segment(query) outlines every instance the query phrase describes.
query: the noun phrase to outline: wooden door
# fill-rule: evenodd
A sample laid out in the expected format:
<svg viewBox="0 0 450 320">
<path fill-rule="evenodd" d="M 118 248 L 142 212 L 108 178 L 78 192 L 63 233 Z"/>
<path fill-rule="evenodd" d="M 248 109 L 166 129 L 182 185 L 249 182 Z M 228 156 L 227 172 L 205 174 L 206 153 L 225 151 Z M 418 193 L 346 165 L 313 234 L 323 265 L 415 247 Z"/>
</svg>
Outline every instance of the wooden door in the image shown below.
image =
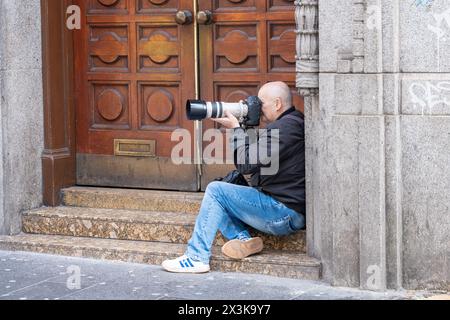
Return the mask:
<svg viewBox="0 0 450 320">
<path fill-rule="evenodd" d="M 303 100 L 297 93 L 295 87 L 296 53 L 296 30 L 294 0 L 199 0 L 199 11 L 210 11 L 212 15 L 212 24 L 199 26 L 200 47 L 201 77 L 200 81 L 201 99 L 209 101 L 237 102 L 251 95 L 257 95 L 259 88 L 268 81 L 284 81 L 291 86 L 294 97 L 294 103 L 299 110 L 303 111 Z M 215 178 L 223 175 L 234 167 L 223 165 L 209 165 L 203 167 L 202 182 L 203 189 Z M 205 121 L 203 125 L 205 130 L 216 127 L 212 121 Z"/>
<path fill-rule="evenodd" d="M 194 164 L 175 166 L 170 159 L 172 148 L 178 143 L 170 141 L 173 130 L 180 128 L 187 129 L 193 136 L 194 123 L 187 120 L 184 109 L 186 99 L 195 98 L 194 24 L 180 25 L 175 22 L 175 15 L 180 10 L 188 10 L 194 14 L 194 0 L 79 0 L 75 3 L 81 7 L 83 19 L 82 28 L 75 36 L 75 60 L 77 119 L 77 177 L 79 185 L 146 188 L 198 191 L 197 168 Z"/>
</svg>

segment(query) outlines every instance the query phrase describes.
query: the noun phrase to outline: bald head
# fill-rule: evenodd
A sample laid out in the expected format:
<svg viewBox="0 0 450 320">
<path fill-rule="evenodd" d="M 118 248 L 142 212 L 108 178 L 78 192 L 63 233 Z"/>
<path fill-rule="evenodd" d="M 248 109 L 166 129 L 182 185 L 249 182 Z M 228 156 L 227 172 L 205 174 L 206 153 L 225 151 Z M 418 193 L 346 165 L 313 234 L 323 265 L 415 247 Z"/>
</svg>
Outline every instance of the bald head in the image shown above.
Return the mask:
<svg viewBox="0 0 450 320">
<path fill-rule="evenodd" d="M 266 119 L 270 122 L 274 121 L 282 114 L 293 106 L 293 99 L 291 91 L 289 87 L 286 83 L 282 82 L 269 82 L 262 87 L 259 92 L 259 97 L 263 103 L 263 113 Z"/>
<path fill-rule="evenodd" d="M 261 87 L 260 94 L 271 100 L 280 99 L 283 107 L 283 112 L 291 108 L 293 104 L 293 100 L 291 91 L 287 84 L 283 82 L 270 82 Z"/>
</svg>

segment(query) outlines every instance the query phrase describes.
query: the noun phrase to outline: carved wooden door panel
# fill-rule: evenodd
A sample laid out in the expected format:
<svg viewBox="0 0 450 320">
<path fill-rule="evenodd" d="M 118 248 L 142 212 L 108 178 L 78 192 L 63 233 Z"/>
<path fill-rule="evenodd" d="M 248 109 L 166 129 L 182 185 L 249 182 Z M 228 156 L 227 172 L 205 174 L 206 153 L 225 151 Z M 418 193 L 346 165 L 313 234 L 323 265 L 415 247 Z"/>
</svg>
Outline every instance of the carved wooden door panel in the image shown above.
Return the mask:
<svg viewBox="0 0 450 320">
<path fill-rule="evenodd" d="M 201 95 L 202 100 L 216 101 L 237 102 L 251 95 L 256 95 L 260 87 L 268 81 L 284 81 L 291 86 L 294 97 L 294 104 L 303 111 L 303 100 L 297 93 L 295 89 L 296 49 L 296 30 L 294 0 L 199 0 L 198 10 L 204 13 L 212 12 L 212 20 L 199 28 L 200 45 L 201 77 L 200 81 Z M 215 178 L 224 174 L 234 166 L 210 165 L 203 168 L 202 181 L 203 188 Z M 213 121 L 207 121 L 202 125 L 205 130 L 215 127 Z"/>
<path fill-rule="evenodd" d="M 173 146 L 178 142 L 170 142 L 173 129 L 182 128 L 189 130 L 193 137 L 194 123 L 187 120 L 184 109 L 186 100 L 195 97 L 194 24 L 180 25 L 175 22 L 175 16 L 179 10 L 194 11 L 194 2 L 190 0 L 79 0 L 75 2 L 82 8 L 82 28 L 75 37 L 75 63 L 77 107 L 77 165 L 78 185 L 168 189 L 175 190 L 198 190 L 197 167 L 193 165 L 174 166 L 170 158 Z"/>
</svg>

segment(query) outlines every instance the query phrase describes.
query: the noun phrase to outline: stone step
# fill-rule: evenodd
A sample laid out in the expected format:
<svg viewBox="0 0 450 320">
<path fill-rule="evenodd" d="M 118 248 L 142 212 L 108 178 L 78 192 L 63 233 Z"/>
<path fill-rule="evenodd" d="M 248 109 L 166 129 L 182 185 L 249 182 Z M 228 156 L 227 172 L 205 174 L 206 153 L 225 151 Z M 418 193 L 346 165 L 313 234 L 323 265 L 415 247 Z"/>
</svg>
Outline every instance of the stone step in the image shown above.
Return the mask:
<svg viewBox="0 0 450 320">
<path fill-rule="evenodd" d="M 69 256 L 129 262 L 156 265 L 160 265 L 164 259 L 171 259 L 184 254 L 185 245 L 156 242 L 130 241 L 59 236 L 20 234 L 16 236 L 0 236 L 0 250 L 13 251 L 24 251 Z M 265 250 L 263 253 L 238 261 L 230 259 L 222 255 L 219 247 L 214 247 L 211 265 L 213 271 L 228 272 L 238 272 L 262 274 L 288 278 L 311 280 L 319 280 L 321 276 L 321 265 L 319 261 L 304 254 Z"/>
<path fill-rule="evenodd" d="M 27 233 L 36 234 L 57 235 L 125 240 L 146 241 L 153 241 L 186 244 L 191 237 L 196 221 L 196 214 L 173 212 L 158 212 L 116 209 L 108 209 L 73 207 L 62 207 L 53 208 L 45 207 L 25 212 L 23 216 L 23 231 Z M 291 251 L 306 253 L 306 233 L 302 231 L 287 237 L 277 237 L 263 234 L 251 229 L 252 236 L 261 236 L 267 249 Z M 219 233 L 214 245 L 222 246 L 227 240 Z"/>
<path fill-rule="evenodd" d="M 113 209 L 137 210 L 159 212 L 170 212 L 193 213 L 198 214 L 204 194 L 200 193 L 179 192 L 129 189 L 100 188 L 89 187 L 73 187 L 62 190 L 62 196 L 63 204 L 67 206 L 96 208 Z"/>
</svg>

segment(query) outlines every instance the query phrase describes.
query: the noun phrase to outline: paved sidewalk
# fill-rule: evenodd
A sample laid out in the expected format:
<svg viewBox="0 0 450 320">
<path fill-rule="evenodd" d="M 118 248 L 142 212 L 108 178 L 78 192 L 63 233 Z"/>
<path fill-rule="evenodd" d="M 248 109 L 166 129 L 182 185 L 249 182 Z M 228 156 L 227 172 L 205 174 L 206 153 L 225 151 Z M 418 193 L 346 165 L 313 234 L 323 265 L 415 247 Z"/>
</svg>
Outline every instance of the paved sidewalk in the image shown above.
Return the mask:
<svg viewBox="0 0 450 320">
<path fill-rule="evenodd" d="M 432 294 L 401 291 L 378 293 L 345 288 L 333 288 L 321 282 L 282 279 L 268 276 L 211 272 L 203 275 L 181 275 L 166 273 L 158 266 L 152 266 L 74 258 L 29 253 L 0 251 L 0 300 L 91 300 L 95 299 L 120 300 L 242 300 L 290 300 L 349 299 L 353 300 L 370 299 L 396 300 L 401 299 L 421 299 Z"/>
</svg>

